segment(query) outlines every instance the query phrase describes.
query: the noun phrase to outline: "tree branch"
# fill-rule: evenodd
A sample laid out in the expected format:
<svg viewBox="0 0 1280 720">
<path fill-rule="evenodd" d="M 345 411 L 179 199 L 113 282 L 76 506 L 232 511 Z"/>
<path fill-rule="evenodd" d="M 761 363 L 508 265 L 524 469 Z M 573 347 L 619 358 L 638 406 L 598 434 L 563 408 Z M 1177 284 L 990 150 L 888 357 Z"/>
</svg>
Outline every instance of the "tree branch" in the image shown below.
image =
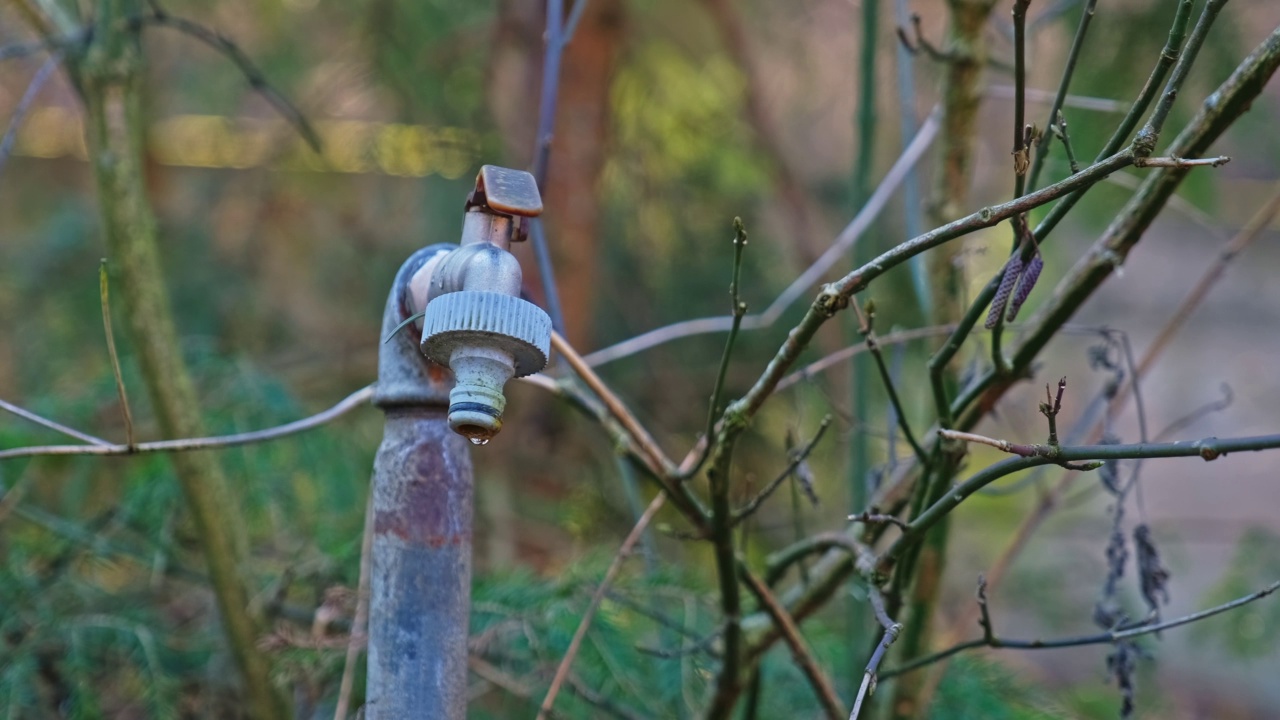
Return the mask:
<svg viewBox="0 0 1280 720">
<path fill-rule="evenodd" d="M 783 637 L 791 651 L 794 659 L 813 688 L 828 718 L 832 720 L 839 720 L 844 717 L 843 704 L 840 700 L 830 680 L 818 664 L 793 619 L 765 584 L 748 571 L 744 564 L 739 563 L 739 576 L 751 591 L 782 632 Z"/>
<path fill-rule="evenodd" d="M 100 456 L 129 455 L 162 452 L 169 453 L 223 448 L 268 441 L 316 428 L 334 420 L 367 403 L 373 395 L 373 385 L 358 390 L 327 410 L 297 421 L 271 428 L 229 435 L 156 441 L 134 444 L 112 444 L 41 418 L 1 400 L 0 407 L 93 444 L 89 445 L 69 445 L 37 446 L 0 450 L 0 460 L 36 456 L 96 455 Z"/>
<path fill-rule="evenodd" d="M 1258 451 L 1280 448 L 1280 434 L 1223 439 L 1208 438 L 1197 441 L 1185 441 L 1153 443 L 1065 446 L 1031 445 L 1030 454 L 1001 461 L 985 468 L 946 493 L 943 497 L 912 520 L 904 534 L 888 548 L 880 560 L 881 572 L 893 565 L 908 548 L 922 539 L 925 532 L 958 506 L 967 497 L 983 487 L 1009 474 L 1042 464 L 1117 459 L 1140 459 L 1186 457 L 1200 457 L 1208 462 L 1231 452 Z"/>
<path fill-rule="evenodd" d="M 1262 589 L 1224 604 L 1164 622 L 1147 623 L 1091 635 L 1049 640 L 1034 640 L 1006 639 L 987 633 L 984 638 L 963 642 L 938 652 L 918 658 L 902 666 L 884 671 L 881 676 L 887 678 L 905 674 L 940 661 L 965 650 L 984 647 L 1034 650 L 1039 649 L 1055 649 L 1088 645 L 1109 644 L 1163 631 L 1202 620 L 1240 607 L 1268 596 L 1280 589 L 1280 580 Z"/>
<path fill-rule="evenodd" d="M 152 3 L 153 13 L 135 19 L 136 24 L 170 28 L 204 43 L 223 55 L 237 67 L 252 89 L 264 98 L 272 108 L 292 126 L 316 154 L 322 153 L 322 141 L 305 116 L 289 99 L 268 82 L 263 74 L 243 50 L 239 46 L 216 30 L 190 20 L 170 15 Z"/>
<path fill-rule="evenodd" d="M 558 665 L 555 675 L 539 709 L 538 720 L 544 720 L 551 711 L 559 691 L 567 676 L 583 640 L 608 589 L 617 575 L 624 561 L 628 558 L 643 535 L 645 529 L 663 505 L 667 495 L 659 492 L 654 498 L 625 539 L 606 572 L 605 576 L 593 594 L 591 601 L 576 629 L 568 649 Z"/>
</svg>

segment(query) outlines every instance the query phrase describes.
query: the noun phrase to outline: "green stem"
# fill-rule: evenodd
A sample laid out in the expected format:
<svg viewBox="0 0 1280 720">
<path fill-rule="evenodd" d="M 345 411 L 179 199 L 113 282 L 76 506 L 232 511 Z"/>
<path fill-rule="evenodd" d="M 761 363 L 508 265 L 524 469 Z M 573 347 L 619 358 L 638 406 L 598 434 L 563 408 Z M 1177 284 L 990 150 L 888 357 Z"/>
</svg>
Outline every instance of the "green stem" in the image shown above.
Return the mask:
<svg viewBox="0 0 1280 720">
<path fill-rule="evenodd" d="M 1013 378 L 1023 372 L 1075 311 L 1125 259 L 1172 195 L 1190 167 L 1155 168 L 1115 218 L 1104 235 L 1059 284 L 1058 288 L 1027 324 L 1027 329 L 1013 348 L 1010 360 Z M 1169 145 L 1169 153 L 1179 157 L 1199 157 L 1248 108 L 1280 66 L 1280 28 L 1254 50 L 1202 105 L 1198 113 Z M 1011 382 L 1008 378 L 1001 379 L 988 372 L 956 398 L 951 410 L 960 416 L 957 427 L 972 427 Z"/>
<path fill-rule="evenodd" d="M 1057 292 L 1028 325 L 1031 329 L 1014 349 L 1012 360 L 1015 370 L 1025 368 L 1080 304 L 1087 299 L 1123 257 L 1115 254 L 1116 249 L 1126 252 L 1136 243 L 1178 185 L 1188 168 L 1156 168 L 1095 248 L 1063 282 Z M 1232 74 L 1214 93 L 1170 147 L 1171 154 L 1195 158 L 1250 107 L 1280 64 L 1280 29 L 1276 30 L 1238 66 Z M 790 365 L 798 351 L 794 346 L 810 337 L 823 318 L 838 308 L 839 290 L 857 285 L 865 267 L 827 288 L 806 317 L 784 345 L 739 409 L 758 408 L 777 381 L 772 377 L 779 366 Z M 845 552 L 829 553 L 810 567 L 811 582 L 783 596 L 789 610 L 798 622 L 822 607 L 854 571 L 854 563 Z M 953 406 L 958 429 L 972 428 L 994 405 L 1012 382 L 995 383 L 989 374 L 976 388 L 961 395 Z M 757 659 L 779 638 L 776 630 L 770 629 L 763 618 L 752 617 L 744 623 L 752 635 L 747 657 Z M 1019 458 L 1028 467 L 1046 462 Z M 1106 270 L 1094 269 L 1101 262 Z"/>
<path fill-rule="evenodd" d="M 1064 446 L 1040 446 L 1051 450 L 1027 457 L 1013 457 L 986 467 L 958 486 L 948 491 L 910 523 L 906 531 L 886 551 L 879 564 L 882 571 L 896 562 L 911 545 L 921 541 L 925 533 L 955 509 L 963 500 L 987 485 L 1015 472 L 1045 464 L 1059 464 L 1086 461 L 1196 457 L 1211 461 L 1229 453 L 1268 450 L 1280 448 L 1280 434 L 1221 439 L 1209 438 L 1196 441 L 1102 445 Z"/>
<path fill-rule="evenodd" d="M 747 243 L 747 234 L 741 218 L 734 217 L 734 254 L 730 290 L 732 323 L 721 358 L 711 397 L 705 432 L 707 443 L 707 451 L 703 459 L 709 454 L 716 420 L 719 415 L 721 399 L 729 365 L 736 339 L 740 330 L 742 320 L 748 310 L 746 303 L 742 302 L 739 295 L 740 277 L 744 250 Z M 696 474 L 700 468 L 701 461 L 688 474 Z"/>
<path fill-rule="evenodd" d="M 861 20 L 861 43 L 858 70 L 857 151 L 853 181 L 853 210 L 858 211 L 870 196 L 877 120 L 876 105 L 876 59 L 879 31 L 880 0 L 863 0 Z M 856 426 L 850 439 L 848 477 L 850 512 L 865 510 L 868 493 L 868 477 L 872 466 L 871 449 L 867 433 L 871 410 L 869 398 L 870 374 L 866 359 L 855 357 L 851 364 L 852 409 Z M 852 606 L 849 617 L 850 636 L 848 642 L 854 653 L 869 642 L 869 624 L 861 608 Z M 856 266 L 875 248 L 868 241 L 855 246 L 852 260 Z"/>
<path fill-rule="evenodd" d="M 1045 129 L 1036 144 L 1036 150 L 1030 171 L 1027 177 L 1027 187 L 1032 189 L 1036 187 L 1047 156 L 1047 150 L 1052 134 L 1050 130 L 1058 121 L 1091 21 L 1094 16 L 1097 0 L 1088 0 L 1082 12 L 1081 18 L 1066 59 L 1062 76 L 1054 99 L 1049 111 Z M 1063 141 L 1070 155 L 1069 145 L 1064 132 Z"/>
<path fill-rule="evenodd" d="M 734 551 L 733 534 L 734 515 L 729 502 L 729 475 L 736 436 L 735 423 L 726 422 L 715 444 L 708 471 L 711 506 L 711 538 L 718 577 L 721 608 L 724 616 L 723 656 L 712 701 L 705 716 L 710 720 L 718 720 L 730 717 L 742 688 L 743 656 L 742 649 L 741 602 L 736 555 Z"/>
<path fill-rule="evenodd" d="M 140 106 L 145 69 L 137 34 L 127 29 L 124 19 L 138 10 L 127 3 L 104 0 L 99 4 L 94 42 L 81 62 L 73 66 L 84 96 L 87 142 L 97 185 L 101 221 L 109 252 L 120 272 L 122 292 L 128 311 L 129 329 L 161 432 L 168 438 L 199 437 L 206 434 L 197 410 L 201 406 L 182 356 L 165 287 L 164 272 L 159 256 L 155 219 L 148 201 L 143 169 L 144 123 Z M 288 717 L 284 702 L 271 685 L 269 663 L 256 646 L 257 627 L 249 612 L 248 593 L 237 572 L 239 555 L 233 534 L 235 507 L 216 457 L 206 453 L 183 453 L 170 457 L 187 501 L 204 554 L 227 641 L 244 683 L 246 711 L 257 720 L 271 720 Z"/>
<path fill-rule="evenodd" d="M 869 306 L 864 315 L 859 311 L 859 331 L 863 338 L 866 346 L 876 365 L 882 382 L 897 419 L 897 423 L 920 463 L 927 466 L 928 460 L 923 449 L 917 441 L 906 416 L 890 372 L 885 361 L 874 332 L 874 309 Z M 857 505 L 852 509 L 856 512 L 866 507 L 865 505 Z"/>
</svg>

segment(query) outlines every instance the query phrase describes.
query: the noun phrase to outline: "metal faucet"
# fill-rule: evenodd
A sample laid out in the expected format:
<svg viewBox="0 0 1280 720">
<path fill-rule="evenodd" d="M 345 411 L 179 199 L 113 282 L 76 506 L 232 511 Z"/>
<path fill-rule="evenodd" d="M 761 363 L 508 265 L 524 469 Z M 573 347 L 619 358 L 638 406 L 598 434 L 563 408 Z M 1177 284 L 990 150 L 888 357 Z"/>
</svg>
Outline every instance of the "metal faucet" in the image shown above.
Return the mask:
<svg viewBox="0 0 1280 720">
<path fill-rule="evenodd" d="M 534 177 L 526 172 L 486 165 L 481 168 L 475 188 L 467 199 L 460 247 L 438 251 L 413 275 L 409 283 L 410 297 L 414 310 L 424 312 L 420 350 L 429 360 L 452 369 L 456 384 L 449 397 L 449 427 L 470 439 L 473 444 L 483 445 L 501 430 L 505 401 L 503 388 L 508 380 L 538 372 L 546 365 L 550 347 L 551 319 L 541 308 L 520 298 L 522 275 L 518 260 L 509 252 L 510 243 L 527 238 L 528 219 L 542 214 L 541 200 Z"/>
<path fill-rule="evenodd" d="M 505 402 L 501 389 L 509 378 L 539 371 L 545 364 L 550 342 L 550 319 L 540 308 L 520 299 L 520 265 L 508 251 L 510 241 L 523 239 L 526 219 L 542 212 L 537 188 L 530 174 L 485 165 L 467 202 L 461 246 L 442 244 L 425 247 L 409 257 L 396 275 L 384 310 L 379 367 L 373 402 L 387 414 L 383 440 L 375 459 L 372 495 L 373 527 L 365 717 L 371 720 L 410 720 L 423 717 L 458 720 L 466 717 L 468 624 L 470 609 L 473 512 L 473 473 L 467 444 L 460 435 L 480 445 L 499 431 Z M 420 339 L 410 327 L 397 333 L 415 313 L 425 309 Z"/>
</svg>

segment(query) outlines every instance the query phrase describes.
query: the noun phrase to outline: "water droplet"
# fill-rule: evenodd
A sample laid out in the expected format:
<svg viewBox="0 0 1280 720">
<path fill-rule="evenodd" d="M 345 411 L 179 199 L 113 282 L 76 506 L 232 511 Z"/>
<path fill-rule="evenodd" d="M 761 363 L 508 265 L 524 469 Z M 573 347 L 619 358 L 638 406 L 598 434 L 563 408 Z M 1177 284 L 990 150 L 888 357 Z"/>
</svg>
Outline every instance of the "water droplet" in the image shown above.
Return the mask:
<svg viewBox="0 0 1280 720">
<path fill-rule="evenodd" d="M 481 446 L 485 445 L 490 441 L 486 438 L 480 437 L 470 437 L 469 439 L 472 445 Z"/>
</svg>

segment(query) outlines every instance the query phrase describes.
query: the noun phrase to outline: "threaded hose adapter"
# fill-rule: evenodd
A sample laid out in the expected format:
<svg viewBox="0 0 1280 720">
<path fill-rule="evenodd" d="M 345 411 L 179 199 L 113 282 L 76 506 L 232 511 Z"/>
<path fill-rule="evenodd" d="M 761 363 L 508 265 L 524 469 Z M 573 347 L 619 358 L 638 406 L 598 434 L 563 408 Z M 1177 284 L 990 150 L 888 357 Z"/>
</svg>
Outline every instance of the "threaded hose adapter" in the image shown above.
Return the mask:
<svg viewBox="0 0 1280 720">
<path fill-rule="evenodd" d="M 449 422 L 452 428 L 476 444 L 484 444 L 501 429 L 505 397 L 502 392 L 507 380 L 539 372 L 546 364 L 550 348 L 551 320 L 542 309 L 517 297 L 498 293 L 464 290 L 439 296 L 427 302 L 420 349 L 430 361 L 451 367 L 455 377 L 455 386 L 450 395 Z"/>
</svg>

